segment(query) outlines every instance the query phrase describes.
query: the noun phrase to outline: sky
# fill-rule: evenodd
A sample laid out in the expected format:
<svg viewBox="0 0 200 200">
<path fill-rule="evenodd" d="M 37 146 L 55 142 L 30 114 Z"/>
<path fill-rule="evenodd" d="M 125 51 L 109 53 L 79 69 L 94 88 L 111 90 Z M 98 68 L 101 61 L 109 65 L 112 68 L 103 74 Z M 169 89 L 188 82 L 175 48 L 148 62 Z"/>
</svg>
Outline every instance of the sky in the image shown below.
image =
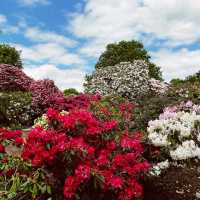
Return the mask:
<svg viewBox="0 0 200 200">
<path fill-rule="evenodd" d="M 0 43 L 6 43 L 11 45 L 20 50 L 25 73 L 36 79 L 48 78 L 54 80 L 59 89 L 74 88 L 82 92 L 83 88 L 84 76 L 92 72 L 99 57 L 104 50 L 107 44 L 124 40 L 137 40 L 143 42 L 151 57 L 151 61 L 160 66 L 165 81 L 169 81 L 173 78 L 183 78 L 196 72 L 200 69 L 200 1 L 196 0 L 0 0 L 0 30 L 2 31 L 0 35 Z"/>
</svg>

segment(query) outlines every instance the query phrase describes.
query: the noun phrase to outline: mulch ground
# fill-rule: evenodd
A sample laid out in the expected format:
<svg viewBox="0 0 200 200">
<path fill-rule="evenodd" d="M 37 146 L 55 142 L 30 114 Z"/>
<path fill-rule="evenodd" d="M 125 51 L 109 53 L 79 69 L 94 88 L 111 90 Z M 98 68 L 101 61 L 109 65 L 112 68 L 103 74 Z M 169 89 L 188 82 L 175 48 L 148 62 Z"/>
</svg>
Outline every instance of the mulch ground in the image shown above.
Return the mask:
<svg viewBox="0 0 200 200">
<path fill-rule="evenodd" d="M 171 168 L 164 174 L 160 177 L 152 178 L 145 181 L 144 188 L 144 200 L 200 200 L 200 198 L 196 198 L 196 193 L 200 192 L 200 167 L 195 167 L 197 168 Z"/>
</svg>

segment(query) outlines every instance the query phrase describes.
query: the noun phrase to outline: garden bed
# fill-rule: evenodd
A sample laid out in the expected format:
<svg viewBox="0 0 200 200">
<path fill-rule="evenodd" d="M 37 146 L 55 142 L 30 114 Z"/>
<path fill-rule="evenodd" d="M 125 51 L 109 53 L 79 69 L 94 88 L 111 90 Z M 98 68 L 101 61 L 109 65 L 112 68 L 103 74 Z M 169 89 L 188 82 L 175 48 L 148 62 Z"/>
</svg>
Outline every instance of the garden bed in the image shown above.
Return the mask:
<svg viewBox="0 0 200 200">
<path fill-rule="evenodd" d="M 200 193 L 200 167 L 196 168 L 171 168 L 164 174 L 160 177 L 156 177 L 152 179 L 150 179 L 145 182 L 144 189 L 145 189 L 144 194 L 144 200 L 196 200 L 200 199 L 200 198 L 197 198 L 196 193 Z"/>
</svg>

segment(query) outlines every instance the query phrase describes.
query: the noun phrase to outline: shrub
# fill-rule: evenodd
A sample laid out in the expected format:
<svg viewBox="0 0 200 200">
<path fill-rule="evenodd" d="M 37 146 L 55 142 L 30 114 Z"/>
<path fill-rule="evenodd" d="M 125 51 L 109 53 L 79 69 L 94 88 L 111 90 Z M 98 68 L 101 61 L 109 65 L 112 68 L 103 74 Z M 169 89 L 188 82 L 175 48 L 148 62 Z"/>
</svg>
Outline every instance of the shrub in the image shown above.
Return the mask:
<svg viewBox="0 0 200 200">
<path fill-rule="evenodd" d="M 20 69 L 16 67 L 11 65 L 1 64 L 0 65 L 0 91 L 29 91 L 29 87 L 33 80 L 29 77 Z"/>
<path fill-rule="evenodd" d="M 140 127 L 141 129 L 146 130 L 149 121 L 158 118 L 161 113 L 162 113 L 164 108 L 169 106 L 173 106 L 178 104 L 184 101 L 187 102 L 187 101 L 191 101 L 196 104 L 200 104 L 200 82 L 197 78 L 193 78 L 193 81 L 182 81 L 181 83 L 177 84 L 173 84 L 167 85 L 162 83 L 162 82 L 158 84 L 154 80 L 153 83 L 154 87 L 151 87 L 150 92 L 149 92 L 142 97 L 135 100 L 137 102 L 135 117 L 136 125 Z M 161 83 L 161 87 L 159 86 Z"/>
<path fill-rule="evenodd" d="M 81 95 L 74 96 L 70 96 L 65 98 L 65 102 L 62 110 L 67 110 L 67 111 L 75 108 L 84 109 L 88 109 L 90 106 L 92 102 L 98 102 L 101 98 L 101 96 L 97 94 L 96 95 L 86 94 L 79 94 Z"/>
<path fill-rule="evenodd" d="M 31 107 L 32 98 L 30 93 L 24 92 L 11 92 L 5 93 L 7 92 L 1 92 L 0 95 L 0 126 L 10 127 L 14 129 L 19 128 L 26 127 L 32 125 L 32 121 L 34 114 L 34 112 Z"/>
<path fill-rule="evenodd" d="M 27 141 L 23 150 L 23 159 L 31 162 L 33 166 L 47 170 L 52 176 L 54 181 L 51 186 L 54 199 L 72 199 L 76 196 L 80 195 L 84 195 L 86 199 L 95 197 L 87 196 L 96 194 L 96 191 L 104 191 L 104 195 L 108 191 L 112 191 L 112 199 L 117 195 L 119 199 L 127 199 L 131 200 L 134 197 L 140 196 L 142 192 L 142 187 L 138 181 L 138 176 L 149 168 L 149 164 L 142 157 L 143 148 L 140 142 L 141 134 L 129 131 L 129 124 L 131 117 L 128 109 L 132 109 L 131 105 L 124 104 L 115 109 L 119 111 L 113 115 L 107 115 L 106 119 L 101 117 L 106 112 L 96 105 L 94 113 L 84 109 L 75 109 L 64 113 L 60 113 L 52 108 L 48 109 L 47 115 L 48 127 L 45 131 L 42 126 L 38 126 L 30 131 Z"/>
<path fill-rule="evenodd" d="M 136 127 L 146 132 L 146 129 L 150 120 L 153 120 L 159 117 L 165 107 L 175 105 L 182 101 L 183 100 L 179 97 L 175 96 L 168 96 L 167 94 L 161 95 L 154 95 L 156 94 L 151 92 L 146 95 L 140 98 L 136 99 L 135 116 Z"/>
<path fill-rule="evenodd" d="M 200 89 L 199 84 L 200 86 L 200 80 L 196 80 L 198 81 L 190 81 L 184 82 L 180 84 L 175 85 L 171 85 L 171 86 L 168 92 L 168 96 L 176 96 L 177 98 L 185 101 L 186 100 L 190 100 L 194 102 L 195 103 L 199 104 L 200 102 Z"/>
<path fill-rule="evenodd" d="M 85 90 L 86 92 L 91 93 L 99 93 L 102 95 L 118 95 L 122 97 L 126 97 L 130 99 L 133 99 L 146 93 L 150 90 L 150 87 L 149 82 L 150 78 L 148 74 L 148 69 L 147 64 L 143 61 L 137 60 L 139 61 L 134 61 L 133 63 L 127 62 L 121 63 L 114 66 L 107 67 L 102 69 L 102 68 L 98 69 L 87 79 L 85 85 L 84 83 Z"/>
<path fill-rule="evenodd" d="M 79 93 L 76 89 L 72 88 L 68 88 L 70 89 L 65 89 L 63 93 L 64 93 L 65 96 L 75 95 L 79 95 Z"/>
<path fill-rule="evenodd" d="M 168 92 L 168 95 L 173 96 L 173 95 L 179 97 L 179 99 L 186 100 L 191 100 L 197 104 L 199 104 L 200 102 L 200 86 L 199 88 L 200 82 L 200 71 L 192 75 L 185 78 L 185 80 L 176 79 L 171 81 L 171 86 Z"/>
<path fill-rule="evenodd" d="M 169 87 L 169 85 L 165 83 L 155 79 L 150 79 L 150 90 L 157 95 L 163 95 L 168 91 Z"/>
<path fill-rule="evenodd" d="M 61 91 L 57 88 L 52 80 L 51 80 L 45 79 L 47 80 L 41 80 L 32 82 L 29 89 L 32 93 L 33 98 L 32 103 L 33 108 L 40 113 L 45 112 L 48 107 L 53 106 L 58 103 L 62 104 L 64 101 L 64 97 Z"/>
<path fill-rule="evenodd" d="M 48 177 L 46 172 L 42 169 L 36 169 L 29 164 L 29 163 L 24 161 L 20 156 L 20 149 L 26 140 L 22 136 L 22 131 L 13 131 L 1 128 L 0 131 L 0 197 L 2 200 L 15 199 L 19 199 L 23 200 L 30 199 L 35 199 L 36 196 L 42 199 L 48 199 L 49 195 L 51 192 L 50 187 L 48 183 Z"/>
<path fill-rule="evenodd" d="M 167 107 L 164 111 L 159 117 L 159 119 L 149 122 L 148 133 L 148 138 L 153 145 L 161 148 L 161 153 L 164 157 L 173 161 L 186 161 L 190 159 L 196 158 L 200 159 L 200 118 L 200 106 L 196 105 L 189 101 L 190 102 L 180 104 L 179 106 Z"/>
</svg>

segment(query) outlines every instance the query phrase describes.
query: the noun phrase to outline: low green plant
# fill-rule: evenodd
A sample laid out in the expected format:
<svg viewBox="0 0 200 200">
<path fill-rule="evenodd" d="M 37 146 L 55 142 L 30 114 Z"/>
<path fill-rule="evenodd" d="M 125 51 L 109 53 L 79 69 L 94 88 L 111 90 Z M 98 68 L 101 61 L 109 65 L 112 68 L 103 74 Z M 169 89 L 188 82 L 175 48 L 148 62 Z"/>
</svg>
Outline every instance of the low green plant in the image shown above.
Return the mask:
<svg viewBox="0 0 200 200">
<path fill-rule="evenodd" d="M 24 161 L 20 158 L 11 156 L 13 157 L 11 157 L 7 158 L 7 161 L 3 164 L 1 165 L 1 169 L 0 169 L 2 172 L 0 178 L 0 196 L 1 200 L 21 200 L 34 199 L 37 197 L 42 197 L 49 200 L 52 198 L 49 198 L 49 197 L 51 193 L 51 188 L 49 184 L 48 184 L 46 180 L 47 174 L 44 170 L 40 168 L 36 169 L 31 166 L 32 165 Z"/>
</svg>

